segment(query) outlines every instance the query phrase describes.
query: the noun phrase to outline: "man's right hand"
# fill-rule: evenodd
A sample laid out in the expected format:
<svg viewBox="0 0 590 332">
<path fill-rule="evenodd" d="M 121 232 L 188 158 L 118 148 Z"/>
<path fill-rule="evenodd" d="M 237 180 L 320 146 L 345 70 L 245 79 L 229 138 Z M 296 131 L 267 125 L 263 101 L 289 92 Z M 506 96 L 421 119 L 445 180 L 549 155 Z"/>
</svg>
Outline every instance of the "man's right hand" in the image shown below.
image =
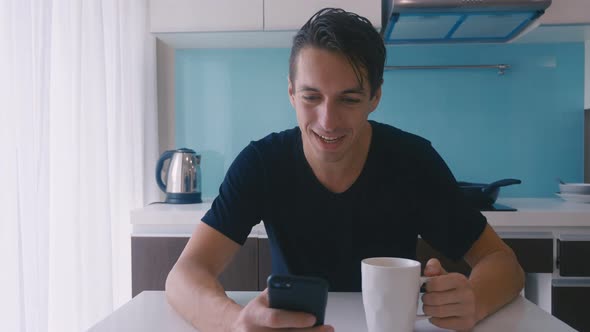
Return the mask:
<svg viewBox="0 0 590 332">
<path fill-rule="evenodd" d="M 281 331 L 314 332 L 334 332 L 334 327 L 327 325 L 312 327 L 315 323 L 316 319 L 312 314 L 269 308 L 267 291 L 266 289 L 247 304 L 241 311 L 236 321 L 232 327 L 232 331 L 241 332 L 260 332 L 273 331 L 277 329 L 281 329 Z"/>
</svg>

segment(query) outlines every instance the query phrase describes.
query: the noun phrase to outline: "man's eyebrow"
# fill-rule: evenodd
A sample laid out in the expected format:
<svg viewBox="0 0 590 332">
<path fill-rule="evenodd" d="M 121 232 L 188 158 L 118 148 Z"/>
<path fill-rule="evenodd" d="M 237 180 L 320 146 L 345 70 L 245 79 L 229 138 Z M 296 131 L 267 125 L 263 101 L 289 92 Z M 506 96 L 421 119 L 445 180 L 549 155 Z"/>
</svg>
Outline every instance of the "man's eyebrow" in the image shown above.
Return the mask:
<svg viewBox="0 0 590 332">
<path fill-rule="evenodd" d="M 309 86 L 303 85 L 305 86 L 301 86 L 298 90 L 299 91 L 304 91 L 319 92 L 319 89 Z"/>
<path fill-rule="evenodd" d="M 361 87 L 355 87 L 357 88 L 352 88 L 341 91 L 340 94 L 359 94 L 363 95 L 365 94 L 365 90 Z M 298 91 L 300 91 L 319 92 L 319 89 L 310 86 L 304 85 L 299 88 Z"/>
<path fill-rule="evenodd" d="M 341 92 L 341 94 L 359 94 L 363 95 L 365 94 L 365 90 L 361 87 L 357 87 L 359 88 L 347 89 Z"/>
</svg>

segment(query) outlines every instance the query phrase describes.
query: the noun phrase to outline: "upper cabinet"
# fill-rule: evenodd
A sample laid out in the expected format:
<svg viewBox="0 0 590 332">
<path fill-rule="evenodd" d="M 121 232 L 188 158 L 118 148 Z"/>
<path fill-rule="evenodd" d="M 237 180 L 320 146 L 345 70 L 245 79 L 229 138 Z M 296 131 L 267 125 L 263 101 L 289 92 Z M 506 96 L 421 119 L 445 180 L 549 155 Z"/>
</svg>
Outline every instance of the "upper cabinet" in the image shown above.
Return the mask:
<svg viewBox="0 0 590 332">
<path fill-rule="evenodd" d="M 270 31 L 285 30 L 298 30 L 311 16 L 322 8 L 329 7 L 341 8 L 348 11 L 353 12 L 370 20 L 373 25 L 377 28 L 381 28 L 381 0 L 293 0 L 289 1 L 283 0 L 264 0 L 264 30 Z"/>
<path fill-rule="evenodd" d="M 263 28 L 263 6 L 264 0 L 149 0 L 150 24 L 150 31 L 156 33 L 179 32 L 201 32 L 224 31 L 261 31 Z"/>
<path fill-rule="evenodd" d="M 553 0 L 552 3 L 545 13 L 540 19 L 540 23 L 548 25 L 551 24 L 590 24 L 590 0 Z"/>
<path fill-rule="evenodd" d="M 150 0 L 150 31 L 154 33 L 186 32 L 263 31 L 276 31 L 297 30 L 316 12 L 325 7 L 336 7 L 351 11 L 368 18 L 378 29 L 381 25 L 381 0 L 274 0 Z"/>
<path fill-rule="evenodd" d="M 516 43 L 556 43 L 579 42 L 590 41 L 590 0 L 552 0 L 552 3 L 543 16 L 539 20 L 540 26 L 534 29 L 517 40 Z"/>
<path fill-rule="evenodd" d="M 174 48 L 246 48 L 269 47 L 290 47 L 293 35 L 312 15 L 322 8 L 329 7 L 342 8 L 368 18 L 378 30 L 382 26 L 382 0 L 149 0 L 150 30 L 164 43 Z M 590 0 L 553 0 L 551 5 L 540 19 L 541 26 L 522 36 L 516 42 L 542 43 L 557 42 L 578 42 L 590 39 Z"/>
</svg>

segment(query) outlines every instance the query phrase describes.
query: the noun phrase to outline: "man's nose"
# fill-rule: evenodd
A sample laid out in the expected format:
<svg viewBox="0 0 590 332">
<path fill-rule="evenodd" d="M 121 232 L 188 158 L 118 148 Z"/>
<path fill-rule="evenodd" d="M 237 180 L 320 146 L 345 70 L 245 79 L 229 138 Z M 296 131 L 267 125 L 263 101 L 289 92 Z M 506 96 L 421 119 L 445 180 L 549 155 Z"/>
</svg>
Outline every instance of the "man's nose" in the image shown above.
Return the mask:
<svg viewBox="0 0 590 332">
<path fill-rule="evenodd" d="M 337 108 L 335 102 L 327 99 L 319 106 L 318 114 L 319 112 L 318 117 L 319 123 L 326 132 L 330 132 L 336 129 L 339 121 L 338 116 Z"/>
</svg>

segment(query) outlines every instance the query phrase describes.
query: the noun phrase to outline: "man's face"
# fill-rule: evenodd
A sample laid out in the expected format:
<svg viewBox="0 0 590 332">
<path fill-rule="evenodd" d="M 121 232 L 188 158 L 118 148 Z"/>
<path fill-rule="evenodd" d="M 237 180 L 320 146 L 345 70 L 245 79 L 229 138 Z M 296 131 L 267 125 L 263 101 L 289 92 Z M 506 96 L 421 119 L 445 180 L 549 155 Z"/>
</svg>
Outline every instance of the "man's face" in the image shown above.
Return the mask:
<svg viewBox="0 0 590 332">
<path fill-rule="evenodd" d="M 289 92 L 291 103 L 296 111 L 298 123 L 300 128 L 307 158 L 312 158 L 318 162 L 337 162 L 353 158 L 359 153 L 363 153 L 363 139 L 367 139 L 370 134 L 370 125 L 367 120 L 370 113 L 377 107 L 381 94 L 380 87 L 374 97 L 370 99 L 370 89 L 363 69 L 363 83 L 361 87 L 353 68 L 347 58 L 341 54 L 313 47 L 304 47 L 296 58 L 296 71 L 294 80 L 289 78 Z"/>
</svg>

